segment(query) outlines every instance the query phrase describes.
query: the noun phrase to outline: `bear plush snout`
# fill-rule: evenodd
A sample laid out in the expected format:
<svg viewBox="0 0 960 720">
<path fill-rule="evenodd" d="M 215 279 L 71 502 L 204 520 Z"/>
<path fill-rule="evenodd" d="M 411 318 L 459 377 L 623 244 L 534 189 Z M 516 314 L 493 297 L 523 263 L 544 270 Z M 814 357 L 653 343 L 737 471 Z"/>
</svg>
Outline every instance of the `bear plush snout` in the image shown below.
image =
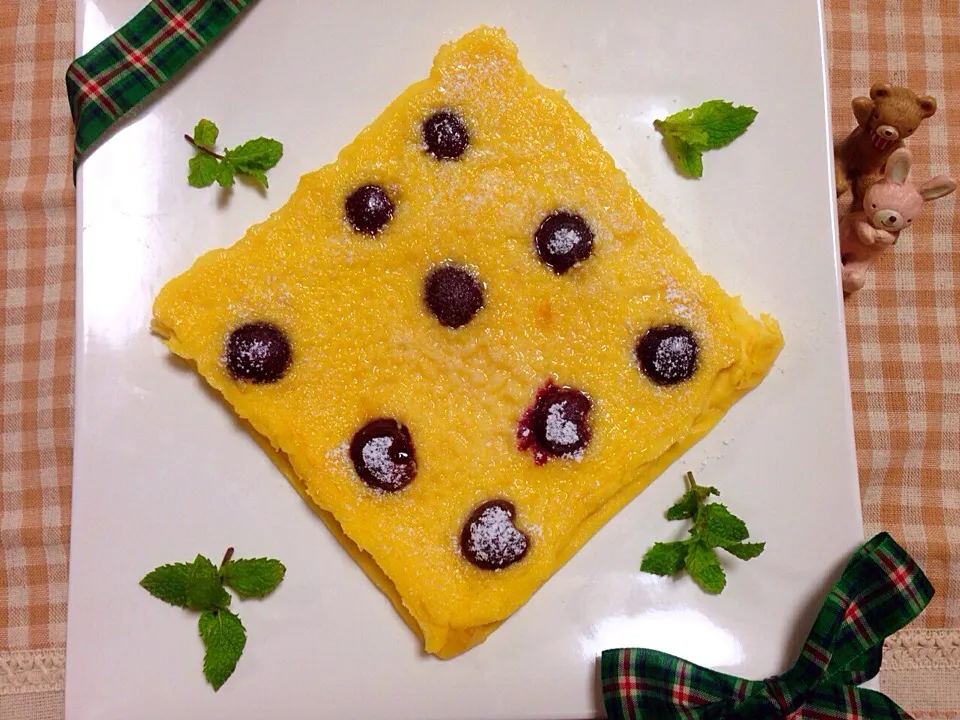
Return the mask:
<svg viewBox="0 0 960 720">
<path fill-rule="evenodd" d="M 899 130 L 891 125 L 881 125 L 876 128 L 874 132 L 886 140 L 895 140 L 899 138 Z"/>
</svg>

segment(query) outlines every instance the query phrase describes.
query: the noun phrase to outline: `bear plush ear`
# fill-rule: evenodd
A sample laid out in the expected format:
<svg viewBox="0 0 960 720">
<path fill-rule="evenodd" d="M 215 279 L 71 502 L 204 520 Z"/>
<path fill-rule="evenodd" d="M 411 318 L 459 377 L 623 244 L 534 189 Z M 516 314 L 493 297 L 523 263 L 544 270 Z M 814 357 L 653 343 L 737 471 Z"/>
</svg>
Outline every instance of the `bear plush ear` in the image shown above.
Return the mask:
<svg viewBox="0 0 960 720">
<path fill-rule="evenodd" d="M 910 169 L 912 161 L 912 157 L 909 151 L 905 148 L 899 148 L 892 153 L 887 161 L 885 171 L 885 178 L 887 182 L 898 185 L 902 185 L 906 182 Z"/>
<path fill-rule="evenodd" d="M 935 97 L 930 96 L 919 97 L 917 101 L 923 118 L 929 118 L 937 111 L 937 103 Z"/>
<path fill-rule="evenodd" d="M 925 201 L 930 201 L 935 200 L 950 194 L 956 189 L 957 185 L 955 181 L 944 175 L 940 175 L 926 181 L 918 187 L 918 191 Z"/>
<path fill-rule="evenodd" d="M 866 128 L 868 124 L 871 114 L 875 107 L 874 101 L 867 97 L 859 96 L 852 99 L 852 106 L 855 118 L 860 126 Z"/>
<path fill-rule="evenodd" d="M 884 98 L 889 96 L 893 90 L 889 83 L 876 83 L 871 87 L 870 94 L 871 99 L 875 101 L 879 98 Z"/>
</svg>

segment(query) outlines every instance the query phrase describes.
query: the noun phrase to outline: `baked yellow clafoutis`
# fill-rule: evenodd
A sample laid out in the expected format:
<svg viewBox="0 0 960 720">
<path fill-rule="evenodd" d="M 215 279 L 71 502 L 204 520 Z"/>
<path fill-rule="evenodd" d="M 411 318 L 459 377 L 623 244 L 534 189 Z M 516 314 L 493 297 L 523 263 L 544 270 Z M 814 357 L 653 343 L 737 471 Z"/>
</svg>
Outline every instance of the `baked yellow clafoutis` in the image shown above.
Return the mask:
<svg viewBox="0 0 960 720">
<path fill-rule="evenodd" d="M 783 345 L 777 323 L 764 315 L 758 320 L 698 269 L 560 93 L 542 87 L 518 62 L 516 49 L 501 30 L 481 28 L 440 49 L 429 78 L 407 89 L 329 165 L 304 176 L 287 203 L 230 248 L 209 252 L 163 288 L 154 305 L 154 325 L 172 351 L 190 361 L 256 431 L 278 465 L 424 642 L 425 651 L 446 658 L 479 643 L 517 609 L 616 512 L 716 423 L 733 402 L 761 381 Z"/>
</svg>

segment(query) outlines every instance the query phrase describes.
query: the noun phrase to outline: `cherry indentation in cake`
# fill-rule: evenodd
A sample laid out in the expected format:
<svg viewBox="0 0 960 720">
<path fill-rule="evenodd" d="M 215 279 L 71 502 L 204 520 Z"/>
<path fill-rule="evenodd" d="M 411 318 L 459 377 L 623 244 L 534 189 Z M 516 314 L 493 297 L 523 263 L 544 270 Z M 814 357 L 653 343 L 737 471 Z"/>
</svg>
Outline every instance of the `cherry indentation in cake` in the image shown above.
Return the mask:
<svg viewBox="0 0 960 720">
<path fill-rule="evenodd" d="M 384 188 L 374 184 L 369 184 L 360 187 L 353 191 L 347 198 L 345 202 L 345 211 L 347 219 L 356 232 L 371 235 L 378 235 L 392 218 L 395 210 L 393 202 Z"/>
<path fill-rule="evenodd" d="M 692 331 L 682 326 L 670 324 L 649 328 L 637 342 L 635 353 L 642 371 L 650 380 L 659 385 L 666 386 L 677 384 L 692 377 L 698 367 L 699 347 L 696 338 Z"/>
<path fill-rule="evenodd" d="M 399 491 L 412 482 L 417 473 L 417 465 L 413 443 L 408 428 L 392 418 L 380 418 L 369 422 L 354 434 L 350 444 L 349 453 L 356 472 L 362 481 L 372 488 L 389 492 Z"/>
<path fill-rule="evenodd" d="M 557 211 L 545 217 L 535 234 L 535 245 L 539 258 L 557 274 L 564 274 L 576 264 L 588 258 L 592 254 L 594 234 L 584 218 L 577 214 L 566 211 Z"/>
<path fill-rule="evenodd" d="M 292 350 L 286 334 L 278 326 L 265 322 L 255 322 L 242 325 L 232 331 L 226 341 L 224 359 L 227 370 L 234 379 L 259 384 L 272 383 L 281 379 L 292 362 Z"/>
<path fill-rule="evenodd" d="M 593 402 L 586 394 L 575 388 L 556 385 L 549 380 L 539 391 L 533 404 L 525 411 L 518 424 L 517 437 L 518 449 L 522 451 L 531 449 L 536 465 L 542 465 L 551 457 L 579 457 L 591 438 L 591 431 L 588 421 Z"/>
<path fill-rule="evenodd" d="M 486 501 L 474 509 L 461 531 L 460 544 L 462 554 L 470 563 L 484 570 L 501 570 L 521 560 L 529 549 L 529 537 L 516 526 L 516 512 L 513 504 L 505 500 Z"/>
<path fill-rule="evenodd" d="M 448 110 L 442 110 L 434 113 L 423 122 L 422 129 L 423 138 L 427 153 L 439 160 L 454 160 L 459 158 L 465 151 L 469 143 L 469 135 L 465 125 L 459 116 Z"/>
<path fill-rule="evenodd" d="M 444 327 L 457 328 L 464 326 L 477 314 L 484 304 L 483 288 L 480 282 L 471 271 L 461 266 L 450 264 L 444 264 L 433 268 L 427 275 L 424 285 L 424 298 L 426 306 Z"/>
</svg>

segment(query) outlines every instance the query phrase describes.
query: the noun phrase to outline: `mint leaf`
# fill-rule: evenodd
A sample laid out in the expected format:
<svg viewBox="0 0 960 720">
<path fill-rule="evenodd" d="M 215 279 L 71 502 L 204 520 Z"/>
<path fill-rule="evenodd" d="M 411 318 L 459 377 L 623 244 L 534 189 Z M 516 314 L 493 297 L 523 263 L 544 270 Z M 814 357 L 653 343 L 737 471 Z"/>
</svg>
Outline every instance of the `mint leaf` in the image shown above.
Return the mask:
<svg viewBox="0 0 960 720">
<path fill-rule="evenodd" d="M 242 598 L 261 598 L 273 591 L 284 578 L 286 567 L 276 559 L 259 558 L 255 559 L 242 559 L 228 562 L 220 569 L 224 584 L 235 591 Z"/>
<path fill-rule="evenodd" d="M 199 632 L 205 648 L 204 674 L 216 692 L 231 675 L 244 649 L 246 641 L 246 631 L 238 616 L 226 609 L 233 597 L 224 589 L 224 583 L 233 588 L 242 598 L 263 597 L 275 589 L 285 576 L 285 567 L 277 560 L 263 558 L 232 561 L 234 548 L 230 546 L 224 555 L 219 571 L 208 558 L 198 554 L 192 563 L 180 563 L 161 566 L 152 571 L 141 580 L 140 584 L 154 596 L 171 604 L 200 611 Z"/>
<path fill-rule="evenodd" d="M 706 501 L 710 495 L 719 495 L 719 491 L 715 487 L 709 486 L 701 486 L 696 483 L 692 472 L 687 472 L 684 477 L 690 489 L 666 512 L 666 520 L 680 520 L 694 517 L 700 505 Z"/>
<path fill-rule="evenodd" d="M 223 588 L 216 568 L 208 558 L 199 554 L 190 566 L 186 581 L 186 604 L 188 608 L 195 610 L 210 610 L 225 607 L 230 603 L 231 597 Z"/>
<path fill-rule="evenodd" d="M 697 107 L 682 110 L 662 120 L 655 121 L 654 127 L 663 134 L 670 135 L 699 150 L 718 149 L 728 144 L 744 133 L 757 116 L 756 110 L 748 106 L 736 106 L 724 100 L 710 100 Z"/>
<path fill-rule="evenodd" d="M 687 492 L 672 506 L 666 511 L 665 516 L 667 520 L 679 520 L 692 518 L 699 507 L 699 503 L 696 492 L 691 490 Z"/>
<path fill-rule="evenodd" d="M 749 532 L 744 522 L 729 511 L 725 505 L 717 503 L 711 503 L 703 507 L 701 512 L 703 517 L 705 530 L 714 546 L 719 545 L 723 542 L 737 542 L 745 540 L 749 537 Z"/>
<path fill-rule="evenodd" d="M 701 486 L 696 484 L 693 480 L 692 473 L 687 473 L 694 492 L 695 492 L 700 503 L 705 503 L 708 499 L 710 495 L 714 495 L 719 496 L 720 494 L 716 487 L 708 486 Z"/>
<path fill-rule="evenodd" d="M 265 173 L 259 170 L 251 170 L 245 174 L 255 179 L 262 187 L 267 188 L 269 187 L 268 181 Z"/>
<path fill-rule="evenodd" d="M 204 146 L 213 146 L 216 142 L 218 137 L 219 131 L 215 123 L 205 118 L 199 121 L 195 127 L 193 135 L 193 140 L 197 145 Z"/>
<path fill-rule="evenodd" d="M 646 552 L 642 560 L 640 571 L 663 576 L 671 576 L 681 571 L 684 567 L 685 558 L 688 551 L 688 541 L 677 541 L 673 542 L 657 542 Z"/>
<path fill-rule="evenodd" d="M 678 501 L 666 511 L 667 520 L 692 520 L 689 539 L 683 541 L 655 543 L 645 554 L 641 563 L 641 571 L 662 575 L 673 575 L 685 568 L 698 585 L 707 593 L 720 593 L 726 585 L 726 575 L 713 548 L 723 548 L 739 559 L 750 560 L 763 552 L 766 544 L 741 542 L 749 538 L 749 532 L 744 522 L 730 512 L 724 504 L 709 502 L 711 496 L 720 494 L 716 487 L 701 486 L 696 483 L 692 473 L 688 472 L 685 477 L 688 488 Z"/>
<path fill-rule="evenodd" d="M 687 177 L 696 178 L 702 177 L 702 151 L 722 148 L 744 133 L 757 116 L 756 110 L 748 106 L 736 106 L 729 102 L 721 100 L 710 100 L 695 108 L 684 109 L 662 120 L 655 120 L 654 127 L 663 135 L 665 147 L 679 172 Z"/>
<path fill-rule="evenodd" d="M 188 181 L 191 186 L 200 188 L 209 186 L 215 181 L 219 168 L 219 161 L 215 158 L 204 153 L 199 153 L 189 160 L 189 170 Z"/>
<path fill-rule="evenodd" d="M 207 119 L 201 119 L 194 128 L 193 136 L 185 135 L 185 139 L 197 150 L 197 154 L 189 161 L 188 183 L 193 187 L 207 187 L 216 181 L 221 187 L 228 188 L 234 186 L 236 174 L 247 175 L 265 189 L 269 186 L 265 172 L 276 165 L 283 155 L 283 145 L 274 139 L 262 137 L 251 140 L 232 149 L 225 150 L 222 156 L 211 148 L 219 137 L 219 131 L 216 125 Z"/>
<path fill-rule="evenodd" d="M 666 137 L 671 137 L 699 150 L 704 149 L 704 144 L 707 140 L 707 135 L 702 129 L 695 127 L 676 127 L 671 123 L 671 119 L 677 118 L 677 114 L 664 120 L 654 120 L 654 128 Z"/>
<path fill-rule="evenodd" d="M 685 560 L 685 566 L 691 577 L 705 592 L 712 594 L 719 594 L 726 585 L 726 578 L 725 573 L 714 551 L 703 541 L 697 540 L 690 544 Z"/>
<path fill-rule="evenodd" d="M 187 607 L 187 580 L 191 565 L 186 563 L 178 563 L 160 566 L 146 575 L 139 584 L 153 596 L 169 604 L 180 607 Z"/>
<path fill-rule="evenodd" d="M 672 135 L 666 135 L 663 140 L 665 148 L 673 161 L 676 168 L 680 174 L 690 178 L 701 178 L 703 173 L 702 158 L 702 153 L 699 149 Z"/>
<path fill-rule="evenodd" d="M 245 647 L 246 639 L 246 631 L 238 616 L 227 610 L 222 609 L 217 611 L 206 610 L 201 613 L 198 623 L 199 633 L 205 648 L 203 668 L 206 679 L 217 691 L 233 673 Z"/>
<path fill-rule="evenodd" d="M 744 561 L 752 559 L 760 555 L 765 549 L 765 542 L 759 542 L 757 543 L 724 543 L 719 546 L 739 559 Z"/>
<path fill-rule="evenodd" d="M 220 162 L 216 176 L 216 180 L 221 187 L 228 188 L 234 186 L 234 169 L 231 163 L 225 160 Z"/>
<path fill-rule="evenodd" d="M 692 518 L 695 514 L 699 506 L 698 499 L 696 493 L 692 491 L 688 491 L 672 506 L 666 512 L 664 517 L 668 520 L 680 520 Z"/>
<path fill-rule="evenodd" d="M 281 143 L 269 138 L 259 137 L 225 152 L 225 159 L 233 164 L 237 172 L 251 174 L 255 171 L 265 171 L 275 166 L 282 156 L 283 152 L 283 147 Z"/>
</svg>

